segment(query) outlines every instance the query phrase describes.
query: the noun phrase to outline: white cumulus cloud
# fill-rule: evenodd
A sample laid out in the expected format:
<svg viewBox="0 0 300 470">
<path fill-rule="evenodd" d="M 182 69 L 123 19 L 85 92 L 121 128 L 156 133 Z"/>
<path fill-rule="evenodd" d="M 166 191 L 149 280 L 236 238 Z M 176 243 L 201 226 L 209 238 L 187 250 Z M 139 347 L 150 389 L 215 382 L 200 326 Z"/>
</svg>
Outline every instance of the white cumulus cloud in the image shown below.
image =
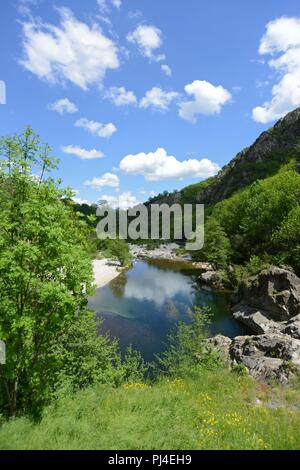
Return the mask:
<svg viewBox="0 0 300 470">
<path fill-rule="evenodd" d="M 112 87 L 106 92 L 105 97 L 115 104 L 117 106 L 121 106 L 133 104 L 133 105 L 137 103 L 137 99 L 135 93 L 132 91 L 128 91 L 123 87 Z"/>
<path fill-rule="evenodd" d="M 209 82 L 197 80 L 186 85 L 185 90 L 187 94 L 193 97 L 193 100 L 180 103 L 179 115 L 184 119 L 193 123 L 197 121 L 197 114 L 210 115 L 220 113 L 222 106 L 231 100 L 231 93 L 222 86 L 215 86 Z"/>
<path fill-rule="evenodd" d="M 95 136 L 106 138 L 110 138 L 117 130 L 116 126 L 113 123 L 103 124 L 99 122 L 86 119 L 87 118 L 81 118 L 75 122 L 75 126 L 86 130 L 92 134 L 97 135 Z"/>
<path fill-rule="evenodd" d="M 100 177 L 95 177 L 91 180 L 89 180 L 85 181 L 85 185 L 90 186 L 95 189 L 100 189 L 103 187 L 107 187 L 118 188 L 120 183 L 119 177 L 116 175 L 112 173 L 107 172 Z"/>
<path fill-rule="evenodd" d="M 145 96 L 141 99 L 140 104 L 140 108 L 148 108 L 150 107 L 156 110 L 163 111 L 168 111 L 170 104 L 180 95 L 176 92 L 171 91 L 169 92 L 165 91 L 158 87 L 153 87 L 152 89 L 146 92 Z"/>
<path fill-rule="evenodd" d="M 105 200 L 110 207 L 114 209 L 126 210 L 131 207 L 133 207 L 139 204 L 139 202 L 135 196 L 129 191 L 130 192 L 125 192 L 120 194 L 119 196 L 103 195 L 101 196 L 101 200 Z"/>
<path fill-rule="evenodd" d="M 165 56 L 161 54 L 156 55 L 157 50 L 161 47 L 163 42 L 162 37 L 162 33 L 160 29 L 152 25 L 139 25 L 135 30 L 127 35 L 127 40 L 131 43 L 133 43 L 137 45 L 141 54 L 145 57 L 151 60 L 159 61 L 164 60 Z"/>
<path fill-rule="evenodd" d="M 128 155 L 123 158 L 120 163 L 120 169 L 125 172 L 131 174 L 140 174 L 144 176 L 145 180 L 150 181 L 154 181 L 172 179 L 181 179 L 190 177 L 201 178 L 206 178 L 215 175 L 220 169 L 218 165 L 208 159 L 190 159 L 182 161 L 177 160 L 174 156 L 169 156 L 164 148 L 159 148 L 154 152 L 145 153 L 143 152 L 133 155 Z"/>
<path fill-rule="evenodd" d="M 56 112 L 62 115 L 66 113 L 76 113 L 78 110 L 77 106 L 73 103 L 67 98 L 66 98 L 55 101 L 56 102 L 48 104 L 48 109 Z"/>
<path fill-rule="evenodd" d="M 84 149 L 79 146 L 71 145 L 67 146 L 62 146 L 61 149 L 65 154 L 73 155 L 79 157 L 80 159 L 87 160 L 102 158 L 104 156 L 103 152 L 99 151 L 95 149 L 89 150 Z"/>
<path fill-rule="evenodd" d="M 95 24 L 91 26 L 77 20 L 69 9 L 60 7 L 60 25 L 56 26 L 33 19 L 23 23 L 23 45 L 24 53 L 21 62 L 25 68 L 40 78 L 52 83 L 56 83 L 70 81 L 85 90 L 92 84 L 101 84 L 105 76 L 107 70 L 119 68 L 118 50 L 114 42 L 103 34 L 99 26 Z"/>
<path fill-rule="evenodd" d="M 279 82 L 272 87 L 272 99 L 253 109 L 252 115 L 254 120 L 264 124 L 280 118 L 292 110 L 300 105 L 300 17 L 282 17 L 268 23 L 266 27 L 266 31 L 260 42 L 259 53 L 262 55 L 270 54 L 272 58 L 269 62 L 269 66 L 281 75 Z"/>
</svg>

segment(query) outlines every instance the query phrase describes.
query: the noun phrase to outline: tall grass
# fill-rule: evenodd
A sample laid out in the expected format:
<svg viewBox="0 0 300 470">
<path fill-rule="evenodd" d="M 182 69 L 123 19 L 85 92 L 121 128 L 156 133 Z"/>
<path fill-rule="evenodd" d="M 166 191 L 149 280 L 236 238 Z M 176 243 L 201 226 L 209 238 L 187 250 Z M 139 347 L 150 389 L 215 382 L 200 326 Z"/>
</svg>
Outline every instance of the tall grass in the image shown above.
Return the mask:
<svg viewBox="0 0 300 470">
<path fill-rule="evenodd" d="M 300 394 L 298 389 L 274 387 L 258 384 L 249 378 L 237 375 L 226 370 L 205 370 L 200 366 L 194 366 L 184 378 L 162 379 L 151 385 L 144 383 L 128 383 L 118 388 L 102 385 L 90 387 L 72 396 L 63 396 L 53 406 L 46 409 L 40 423 L 34 424 L 25 418 L 20 418 L 1 425 L 0 432 L 0 449 L 9 449 L 150 449 L 296 449 L 300 447 Z"/>
</svg>

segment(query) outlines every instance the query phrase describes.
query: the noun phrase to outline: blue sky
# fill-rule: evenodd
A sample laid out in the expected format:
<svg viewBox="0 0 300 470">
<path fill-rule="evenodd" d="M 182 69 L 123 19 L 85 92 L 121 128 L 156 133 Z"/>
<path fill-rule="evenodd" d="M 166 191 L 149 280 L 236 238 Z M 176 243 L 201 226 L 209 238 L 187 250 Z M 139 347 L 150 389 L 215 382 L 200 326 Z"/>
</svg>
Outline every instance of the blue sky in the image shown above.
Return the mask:
<svg viewBox="0 0 300 470">
<path fill-rule="evenodd" d="M 298 0 L 271 0 L 242 2 L 238 0 L 159 0 L 13 0 L 9 2 L 1 0 L 0 33 L 0 78 L 6 85 L 6 104 L 0 104 L 0 135 L 20 131 L 28 123 L 53 147 L 53 155 L 60 158 L 59 175 L 65 183 L 78 191 L 77 197 L 83 200 L 94 201 L 106 195 L 113 205 L 120 196 L 121 207 L 148 199 L 150 195 L 165 190 L 179 189 L 213 174 L 285 113 L 300 105 L 300 6 Z"/>
</svg>

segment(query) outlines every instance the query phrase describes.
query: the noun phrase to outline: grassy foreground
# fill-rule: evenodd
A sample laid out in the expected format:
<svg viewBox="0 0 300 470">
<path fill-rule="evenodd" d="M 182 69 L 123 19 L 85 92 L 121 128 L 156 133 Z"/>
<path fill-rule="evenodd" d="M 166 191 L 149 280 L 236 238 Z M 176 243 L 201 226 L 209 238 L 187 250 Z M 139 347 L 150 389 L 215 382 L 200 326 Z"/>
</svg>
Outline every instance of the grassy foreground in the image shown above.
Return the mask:
<svg viewBox="0 0 300 470">
<path fill-rule="evenodd" d="M 46 409 L 40 424 L 34 424 L 25 418 L 19 418 L 4 424 L 0 427 L 0 449 L 138 449 L 300 449 L 300 390 L 296 388 L 283 388 L 259 384 L 248 378 L 220 369 L 211 371 L 194 368 L 185 379 L 163 379 L 152 385 L 140 383 L 126 384 L 119 388 L 113 388 L 103 385 L 95 386 L 77 393 L 72 397 L 61 397 L 56 404 Z"/>
</svg>

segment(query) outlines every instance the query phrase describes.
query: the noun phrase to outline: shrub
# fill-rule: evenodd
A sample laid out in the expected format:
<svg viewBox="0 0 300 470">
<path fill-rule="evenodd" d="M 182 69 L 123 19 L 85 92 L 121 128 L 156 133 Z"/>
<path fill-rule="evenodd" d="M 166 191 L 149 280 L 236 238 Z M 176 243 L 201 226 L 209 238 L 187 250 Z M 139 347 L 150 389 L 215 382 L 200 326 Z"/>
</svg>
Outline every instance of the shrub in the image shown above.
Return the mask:
<svg viewBox="0 0 300 470">
<path fill-rule="evenodd" d="M 208 349 L 205 340 L 207 338 L 211 321 L 211 312 L 209 308 L 201 308 L 195 306 L 193 318 L 190 324 L 179 322 L 173 331 L 169 334 L 165 351 L 159 355 L 156 356 L 158 371 L 174 376 L 187 371 L 192 365 L 201 363 L 204 366 L 211 367 L 219 363 L 218 357 L 213 350 Z"/>
</svg>

